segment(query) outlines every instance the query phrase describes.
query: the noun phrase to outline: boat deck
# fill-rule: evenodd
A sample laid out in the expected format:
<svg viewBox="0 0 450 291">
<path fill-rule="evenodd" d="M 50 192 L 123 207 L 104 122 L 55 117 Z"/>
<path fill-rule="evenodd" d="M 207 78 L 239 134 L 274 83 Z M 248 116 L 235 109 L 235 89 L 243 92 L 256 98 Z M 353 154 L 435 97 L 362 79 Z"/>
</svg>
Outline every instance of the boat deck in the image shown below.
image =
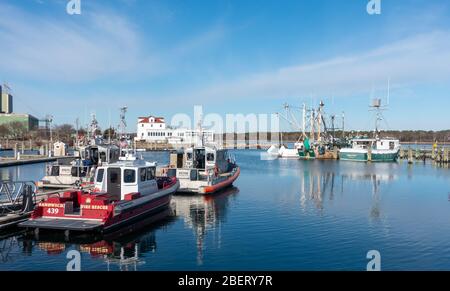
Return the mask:
<svg viewBox="0 0 450 291">
<path fill-rule="evenodd" d="M 37 229 L 48 229 L 67 230 L 74 231 L 89 232 L 97 230 L 103 226 L 103 223 L 100 221 L 87 220 L 79 219 L 66 219 L 44 218 L 37 218 L 39 219 L 29 220 L 19 224 L 20 227 L 32 228 Z"/>
</svg>

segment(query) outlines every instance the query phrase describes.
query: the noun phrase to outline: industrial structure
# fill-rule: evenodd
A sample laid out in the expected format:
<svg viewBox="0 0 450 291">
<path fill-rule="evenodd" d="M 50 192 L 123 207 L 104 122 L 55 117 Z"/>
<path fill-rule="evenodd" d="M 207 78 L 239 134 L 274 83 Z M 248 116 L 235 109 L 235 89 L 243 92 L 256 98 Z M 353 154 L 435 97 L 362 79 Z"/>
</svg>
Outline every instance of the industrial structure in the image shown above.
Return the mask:
<svg viewBox="0 0 450 291">
<path fill-rule="evenodd" d="M 1 98 L 0 103 L 0 125 L 8 124 L 16 122 L 22 123 L 27 131 L 38 129 L 39 125 L 39 120 L 35 117 L 29 114 L 19 114 L 13 112 L 13 97 L 11 93 L 10 94 L 10 89 L 8 85 L 4 84 L 3 86 L 0 86 L 0 94 Z"/>
</svg>

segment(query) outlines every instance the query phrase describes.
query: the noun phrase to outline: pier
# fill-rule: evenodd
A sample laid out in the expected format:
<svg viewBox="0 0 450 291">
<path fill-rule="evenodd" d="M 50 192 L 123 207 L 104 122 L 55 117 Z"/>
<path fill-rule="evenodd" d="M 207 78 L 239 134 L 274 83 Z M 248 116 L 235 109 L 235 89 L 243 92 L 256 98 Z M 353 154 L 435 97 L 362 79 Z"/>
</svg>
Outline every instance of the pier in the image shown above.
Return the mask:
<svg viewBox="0 0 450 291">
<path fill-rule="evenodd" d="M 447 147 L 442 147 L 434 149 L 415 149 L 402 147 L 399 153 L 399 160 L 407 160 L 411 164 L 417 162 L 431 160 L 438 164 L 448 164 L 450 161 L 450 149 Z"/>
<path fill-rule="evenodd" d="M 31 164 L 44 163 L 51 162 L 55 162 L 59 160 L 66 159 L 71 159 L 75 158 L 71 156 L 57 157 L 53 157 L 31 156 L 21 156 L 24 157 L 20 159 L 4 158 L 0 158 L 0 168 L 5 167 L 24 165 Z"/>
</svg>

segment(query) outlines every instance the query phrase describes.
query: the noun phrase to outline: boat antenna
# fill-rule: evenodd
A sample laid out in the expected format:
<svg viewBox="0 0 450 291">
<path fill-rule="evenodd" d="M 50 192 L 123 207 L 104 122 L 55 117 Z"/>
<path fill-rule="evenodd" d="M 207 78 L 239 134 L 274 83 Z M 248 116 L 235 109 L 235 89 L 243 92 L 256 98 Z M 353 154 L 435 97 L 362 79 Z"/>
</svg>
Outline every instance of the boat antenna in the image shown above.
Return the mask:
<svg viewBox="0 0 450 291">
<path fill-rule="evenodd" d="M 96 118 L 96 114 L 95 113 L 91 113 L 91 117 L 90 130 L 89 129 L 91 140 L 92 145 L 96 144 L 96 133 L 98 129 L 98 122 Z"/>
<path fill-rule="evenodd" d="M 125 137 L 126 133 L 126 126 L 127 128 L 126 119 L 126 115 L 128 108 L 129 107 L 125 106 L 120 108 L 120 122 L 119 124 L 120 136 L 121 134 L 120 138 L 121 138 Z"/>
<path fill-rule="evenodd" d="M 389 106 L 390 102 L 390 77 L 388 80 L 387 98 L 387 106 Z"/>
</svg>

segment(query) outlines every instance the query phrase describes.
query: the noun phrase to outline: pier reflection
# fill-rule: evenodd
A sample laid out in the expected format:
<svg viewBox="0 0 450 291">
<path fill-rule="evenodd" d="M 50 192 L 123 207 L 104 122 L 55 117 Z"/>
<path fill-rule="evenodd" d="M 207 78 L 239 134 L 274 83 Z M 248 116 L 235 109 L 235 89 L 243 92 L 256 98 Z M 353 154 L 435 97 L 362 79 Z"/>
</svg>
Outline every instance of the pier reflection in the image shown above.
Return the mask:
<svg viewBox="0 0 450 291">
<path fill-rule="evenodd" d="M 208 232 L 212 234 L 215 247 L 220 248 L 221 246 L 221 226 L 225 219 L 230 199 L 239 193 L 238 188 L 232 187 L 213 195 L 200 196 L 198 195 L 178 195 L 173 197 L 172 202 L 177 215 L 184 220 L 184 223 L 187 228 L 192 229 L 196 239 L 197 253 L 197 265 L 203 265 L 204 244 L 205 238 Z"/>
</svg>

